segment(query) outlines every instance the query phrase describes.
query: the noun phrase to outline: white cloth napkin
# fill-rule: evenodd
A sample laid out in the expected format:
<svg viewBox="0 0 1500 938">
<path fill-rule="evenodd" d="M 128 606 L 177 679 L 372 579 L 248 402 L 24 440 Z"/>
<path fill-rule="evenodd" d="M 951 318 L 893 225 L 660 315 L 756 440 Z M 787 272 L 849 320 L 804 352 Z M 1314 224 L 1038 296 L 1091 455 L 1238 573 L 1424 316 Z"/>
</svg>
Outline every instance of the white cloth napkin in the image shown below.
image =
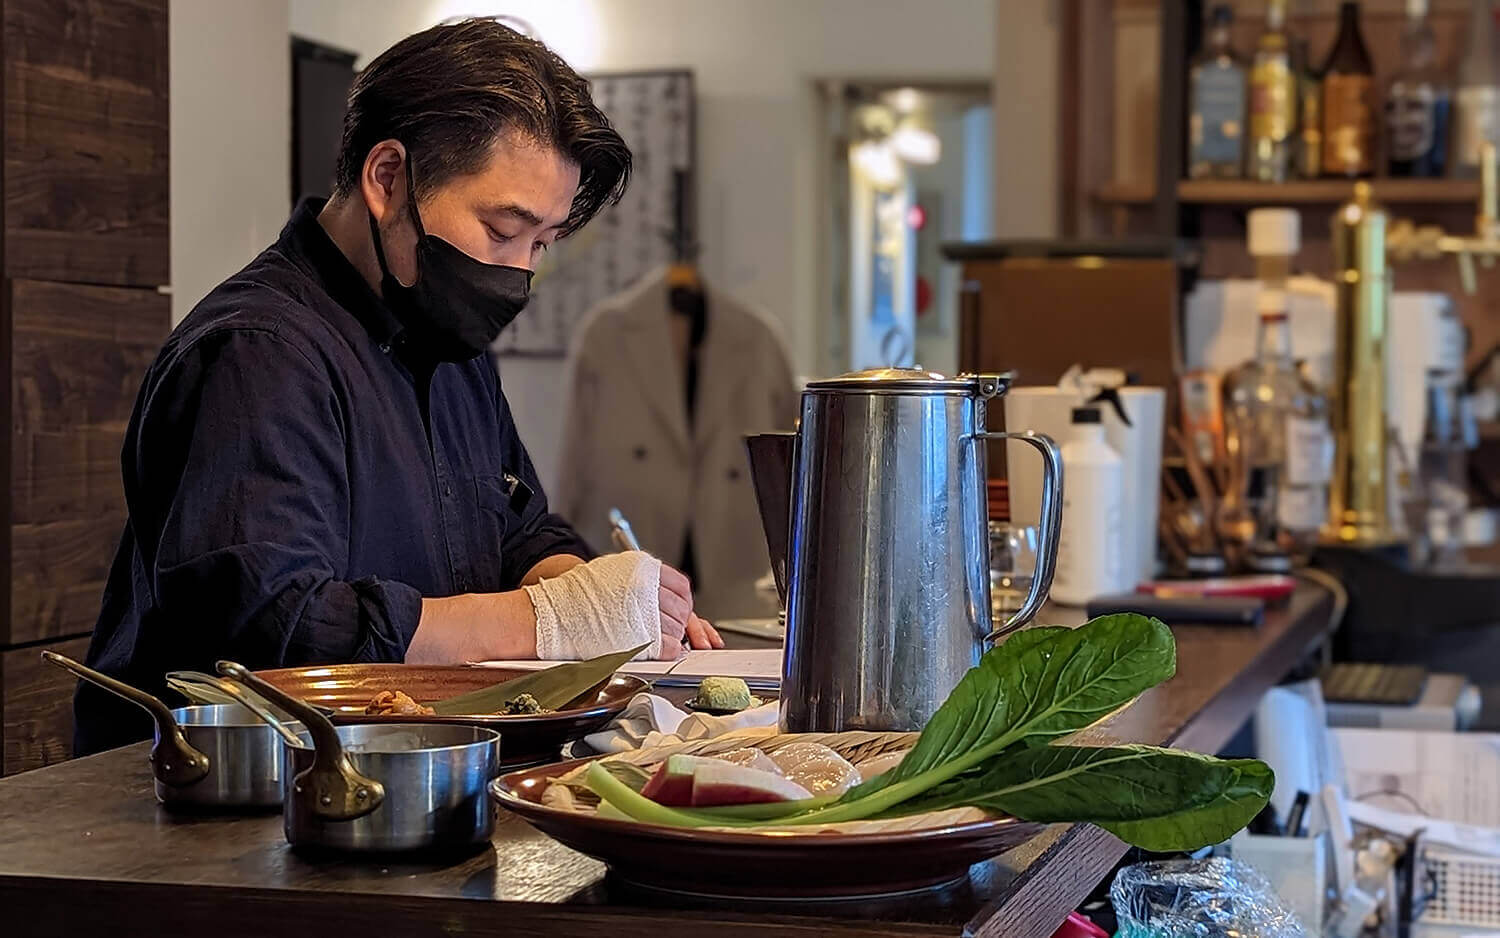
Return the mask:
<svg viewBox="0 0 1500 938">
<path fill-rule="evenodd" d="M 584 737 L 566 755 L 573 757 L 621 752 L 648 747 L 714 737 L 738 730 L 775 726 L 778 719 L 778 704 L 774 701 L 733 714 L 720 716 L 685 712 L 661 697 L 647 693 L 639 693 L 631 700 L 618 718 L 602 730 Z"/>
</svg>

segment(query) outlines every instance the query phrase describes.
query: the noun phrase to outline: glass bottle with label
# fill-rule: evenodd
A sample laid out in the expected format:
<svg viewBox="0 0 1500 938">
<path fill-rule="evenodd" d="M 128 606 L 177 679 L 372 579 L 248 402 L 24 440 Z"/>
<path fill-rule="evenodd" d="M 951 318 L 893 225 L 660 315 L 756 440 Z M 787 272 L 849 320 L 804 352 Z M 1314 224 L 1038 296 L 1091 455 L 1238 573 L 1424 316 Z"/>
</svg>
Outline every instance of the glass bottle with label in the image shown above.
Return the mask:
<svg viewBox="0 0 1500 938">
<path fill-rule="evenodd" d="M 1391 80 L 1386 96 L 1385 147 L 1389 174 L 1393 176 L 1442 177 L 1446 169 L 1451 95 L 1448 82 L 1437 65 L 1434 32 L 1428 20 L 1429 0 L 1406 0 L 1407 21 L 1401 39 L 1401 66 Z"/>
<path fill-rule="evenodd" d="M 1213 8 L 1207 45 L 1191 66 L 1190 81 L 1189 144 L 1189 175 L 1193 178 L 1239 178 L 1243 173 L 1244 126 L 1246 111 L 1247 75 L 1245 66 L 1235 55 L 1230 44 L 1230 32 L 1233 16 L 1231 8 L 1221 4 Z"/>
<path fill-rule="evenodd" d="M 1461 379 L 1449 372 L 1433 369 L 1427 373 L 1427 400 L 1418 470 L 1417 484 L 1422 517 L 1414 518 L 1412 526 L 1427 548 L 1425 552 L 1430 563 L 1439 565 L 1453 562 L 1462 557 L 1464 522 L 1469 505 L 1467 490 L 1467 448 L 1464 441 L 1460 407 Z"/>
<path fill-rule="evenodd" d="M 1265 30 L 1258 40 L 1251 69 L 1248 176 L 1261 181 L 1280 182 L 1287 180 L 1291 169 L 1296 119 L 1297 88 L 1291 65 L 1289 44 L 1286 29 L 1287 0 L 1268 0 Z"/>
<path fill-rule="evenodd" d="M 1254 476 L 1260 480 L 1259 493 L 1250 506 L 1256 520 L 1256 535 L 1251 551 L 1251 564 L 1269 572 L 1286 566 L 1288 556 L 1299 561 L 1309 555 L 1325 518 L 1327 485 L 1331 478 L 1331 446 L 1326 399 L 1298 370 L 1292 353 L 1287 284 L 1291 261 L 1300 246 L 1299 216 L 1289 209 L 1260 209 L 1249 213 L 1250 252 L 1255 255 L 1260 282 L 1258 301 L 1259 323 L 1255 357 L 1229 372 L 1224 381 L 1225 407 L 1242 430 Z"/>
<path fill-rule="evenodd" d="M 1321 81 L 1313 66 L 1308 39 L 1296 36 L 1293 40 L 1292 58 L 1297 90 L 1298 138 L 1295 150 L 1296 176 L 1307 179 L 1317 179 L 1321 174 L 1322 138 L 1321 109 Z"/>
<path fill-rule="evenodd" d="M 1500 142 L 1500 48 L 1497 44 L 1491 0 L 1471 0 L 1463 53 L 1459 66 L 1457 91 L 1455 95 L 1453 159 L 1455 175 L 1478 176 L 1483 143 L 1487 141 Z"/>
<path fill-rule="evenodd" d="M 1322 88 L 1323 147 L 1322 169 L 1325 175 L 1348 177 L 1369 176 L 1374 170 L 1375 120 L 1373 110 L 1373 66 L 1360 31 L 1358 3 L 1347 0 L 1340 5 L 1340 24 L 1338 34 L 1323 71 Z"/>
</svg>

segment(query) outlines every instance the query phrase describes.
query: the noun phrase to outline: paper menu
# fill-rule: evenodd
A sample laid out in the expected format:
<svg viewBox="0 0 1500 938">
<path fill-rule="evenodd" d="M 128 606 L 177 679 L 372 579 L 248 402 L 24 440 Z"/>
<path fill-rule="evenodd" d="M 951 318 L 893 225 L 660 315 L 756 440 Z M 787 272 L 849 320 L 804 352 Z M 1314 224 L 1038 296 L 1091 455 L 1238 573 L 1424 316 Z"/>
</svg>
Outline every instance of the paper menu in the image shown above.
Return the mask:
<svg viewBox="0 0 1500 938">
<path fill-rule="evenodd" d="M 695 650 L 674 661 L 630 661 L 619 669 L 622 673 L 648 678 L 666 675 L 688 679 L 698 679 L 711 676 L 731 676 L 749 679 L 781 679 L 782 650 L 778 648 L 741 650 Z M 480 666 L 526 670 L 537 670 L 565 662 L 540 660 L 476 661 Z"/>
</svg>

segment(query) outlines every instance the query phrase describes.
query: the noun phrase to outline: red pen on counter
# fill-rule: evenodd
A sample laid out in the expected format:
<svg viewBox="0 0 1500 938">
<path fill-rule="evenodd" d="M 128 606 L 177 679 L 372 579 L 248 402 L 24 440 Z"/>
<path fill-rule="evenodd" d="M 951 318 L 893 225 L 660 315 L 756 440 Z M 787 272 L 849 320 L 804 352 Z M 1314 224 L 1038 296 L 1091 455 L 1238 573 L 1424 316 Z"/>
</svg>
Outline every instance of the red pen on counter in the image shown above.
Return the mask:
<svg viewBox="0 0 1500 938">
<path fill-rule="evenodd" d="M 1189 580 L 1160 580 L 1144 582 L 1137 587 L 1137 592 L 1162 598 L 1229 596 L 1252 597 L 1272 601 L 1287 598 L 1295 588 L 1296 578 L 1285 574 L 1266 574 Z"/>
</svg>

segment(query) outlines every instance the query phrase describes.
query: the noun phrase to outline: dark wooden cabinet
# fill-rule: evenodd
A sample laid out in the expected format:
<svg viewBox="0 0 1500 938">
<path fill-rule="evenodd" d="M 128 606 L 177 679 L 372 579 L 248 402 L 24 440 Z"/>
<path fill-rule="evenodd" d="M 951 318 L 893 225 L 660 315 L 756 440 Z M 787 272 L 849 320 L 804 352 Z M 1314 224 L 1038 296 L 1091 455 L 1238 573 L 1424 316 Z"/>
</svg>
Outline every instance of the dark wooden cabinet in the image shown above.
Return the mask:
<svg viewBox="0 0 1500 938">
<path fill-rule="evenodd" d="M 0 540 L 0 727 L 4 750 L 0 770 L 7 774 L 65 759 L 70 751 L 72 679 L 42 664 L 38 651 L 47 646 L 78 657 L 84 653 L 125 516 L 120 469 L 121 445 L 141 377 L 170 327 L 170 298 L 157 288 L 169 281 L 167 0 L 0 0 L 3 17 L 3 119 L 0 125 L 4 156 L 0 174 L 5 219 L 0 234 L 0 357 L 9 373 L 0 386 L 0 400 L 10 425 L 0 471 L 8 474 Z"/>
</svg>

